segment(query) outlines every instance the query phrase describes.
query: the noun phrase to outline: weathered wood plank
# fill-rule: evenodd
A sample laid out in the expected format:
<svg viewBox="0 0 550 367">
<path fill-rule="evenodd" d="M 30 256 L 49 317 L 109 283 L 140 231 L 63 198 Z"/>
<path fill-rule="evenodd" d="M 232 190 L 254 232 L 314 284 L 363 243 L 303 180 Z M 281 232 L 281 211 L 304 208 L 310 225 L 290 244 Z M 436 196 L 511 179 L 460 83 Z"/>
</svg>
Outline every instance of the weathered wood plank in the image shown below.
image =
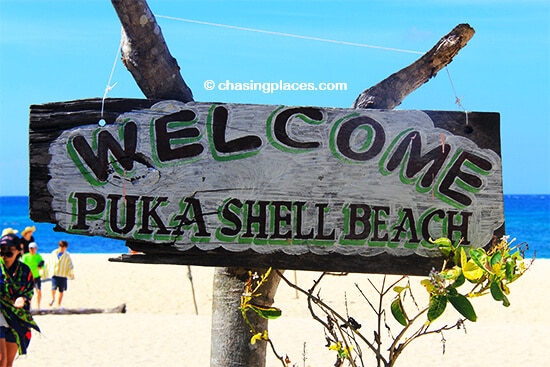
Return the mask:
<svg viewBox="0 0 550 367">
<path fill-rule="evenodd" d="M 434 267 L 438 269 L 441 265 L 443 260 L 440 256 L 428 257 L 422 257 L 414 255 L 398 257 L 386 254 L 382 254 L 369 257 L 343 255 L 335 253 L 328 255 L 318 255 L 307 253 L 296 256 L 283 253 L 259 254 L 252 250 L 235 253 L 221 248 L 205 251 L 195 248 L 184 251 L 177 251 L 174 247 L 166 246 L 159 246 L 153 249 L 150 245 L 128 242 L 128 246 L 137 251 L 142 250 L 148 253 L 124 254 L 108 259 L 113 262 L 206 266 L 226 267 L 267 268 L 271 267 L 275 269 L 318 271 L 361 273 L 403 274 L 424 276 Z"/>
<path fill-rule="evenodd" d="M 335 271 L 382 272 L 414 272 L 411 264 L 424 269 L 439 255 L 428 239 L 444 236 L 476 246 L 483 246 L 490 242 L 493 234 L 501 234 L 504 225 L 498 113 L 469 113 L 467 126 L 464 112 L 366 110 L 211 103 L 183 103 L 175 101 L 107 100 L 104 109 L 105 127 L 98 126 L 100 101 L 87 100 L 31 107 L 31 175 L 34 179 L 31 192 L 31 219 L 55 223 L 61 231 L 126 239 L 130 248 L 152 255 L 175 256 L 173 262 L 200 265 L 209 264 L 205 255 L 211 255 L 211 266 L 258 266 L 258 260 L 279 268 L 319 270 L 326 266 Z"/>
</svg>

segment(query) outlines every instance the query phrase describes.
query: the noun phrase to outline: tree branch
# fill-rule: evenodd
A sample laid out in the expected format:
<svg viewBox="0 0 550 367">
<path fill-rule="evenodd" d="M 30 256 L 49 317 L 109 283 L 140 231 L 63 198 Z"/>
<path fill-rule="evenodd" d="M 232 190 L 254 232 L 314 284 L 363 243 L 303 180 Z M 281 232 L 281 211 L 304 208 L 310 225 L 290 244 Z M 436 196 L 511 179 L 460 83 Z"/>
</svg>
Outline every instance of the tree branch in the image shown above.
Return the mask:
<svg viewBox="0 0 550 367">
<path fill-rule="evenodd" d="M 192 93 L 180 74 L 180 68 L 176 60 L 170 53 L 166 44 L 160 28 L 157 23 L 155 18 L 145 0 L 111 0 L 123 27 L 122 34 L 122 60 L 125 65 L 146 97 L 150 99 L 172 99 L 186 102 L 193 101 Z"/>
<path fill-rule="evenodd" d="M 467 24 L 459 24 L 448 34 L 442 38 L 434 47 L 415 62 L 407 67 L 397 72 L 370 88 L 364 91 L 358 96 L 353 105 L 353 108 L 386 109 L 392 109 L 401 104 L 403 99 L 419 87 L 437 74 L 440 70 L 451 62 L 453 58 L 467 43 L 474 36 L 475 30 Z"/>
</svg>

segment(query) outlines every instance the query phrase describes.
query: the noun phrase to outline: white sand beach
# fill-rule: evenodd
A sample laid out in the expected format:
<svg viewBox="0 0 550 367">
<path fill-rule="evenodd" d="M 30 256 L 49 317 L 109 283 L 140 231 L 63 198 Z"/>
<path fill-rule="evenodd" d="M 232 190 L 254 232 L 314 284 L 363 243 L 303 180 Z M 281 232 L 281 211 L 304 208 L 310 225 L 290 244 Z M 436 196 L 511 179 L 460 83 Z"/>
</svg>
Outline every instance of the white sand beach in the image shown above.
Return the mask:
<svg viewBox="0 0 550 367">
<path fill-rule="evenodd" d="M 63 308 L 112 308 L 124 303 L 128 306 L 125 314 L 56 315 L 39 315 L 35 317 L 43 332 L 34 334 L 27 356 L 17 359 L 14 365 L 23 367 L 94 366 L 209 366 L 211 313 L 213 268 L 191 267 L 199 314 L 196 316 L 186 266 L 129 264 L 108 262 L 109 255 L 72 254 L 76 278 L 70 282 L 63 304 Z M 446 351 L 442 354 L 441 336 L 437 334 L 425 337 L 408 346 L 396 366 L 474 366 L 495 365 L 504 366 L 547 366 L 547 354 L 550 349 L 550 314 L 547 310 L 550 299 L 548 281 L 550 277 L 550 260 L 537 260 L 524 277 L 511 285 L 511 307 L 507 308 L 487 297 L 472 300 L 478 316 L 478 322 L 466 324 L 467 334 L 462 330 L 445 331 Z M 322 327 L 310 317 L 304 295 L 297 297 L 295 291 L 281 282 L 275 300 L 275 305 L 283 310 L 283 316 L 269 323 L 270 336 L 281 354 L 287 354 L 296 366 L 328 367 L 334 364 L 334 353 L 326 348 Z M 374 316 L 353 283 L 358 283 L 363 291 L 370 292 L 367 278 L 380 285 L 381 276 L 352 274 L 345 277 L 332 277 L 322 282 L 321 293 L 324 300 L 345 315 L 345 297 L 351 315 L 364 325 L 362 330 L 367 330 Z M 296 272 L 298 284 L 307 290 L 319 273 Z M 42 307 L 47 309 L 50 298 L 50 283 L 44 283 Z M 281 366 L 268 349 L 267 366 Z M 373 365 L 372 355 L 364 350 L 366 364 Z M 453 323 L 459 315 L 452 310 L 449 321 Z M 287 271 L 286 276 L 294 281 L 294 271 Z M 411 278 L 412 285 L 418 284 L 421 278 Z M 365 335 L 372 337 L 370 329 Z M 416 293 L 423 292 L 421 285 Z"/>
</svg>

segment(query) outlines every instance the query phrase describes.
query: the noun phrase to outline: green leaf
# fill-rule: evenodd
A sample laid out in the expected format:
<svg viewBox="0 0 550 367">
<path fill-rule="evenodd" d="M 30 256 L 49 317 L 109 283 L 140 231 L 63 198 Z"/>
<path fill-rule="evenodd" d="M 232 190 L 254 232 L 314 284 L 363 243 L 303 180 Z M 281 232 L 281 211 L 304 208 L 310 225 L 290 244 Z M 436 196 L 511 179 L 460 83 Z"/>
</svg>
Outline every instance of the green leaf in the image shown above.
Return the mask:
<svg viewBox="0 0 550 367">
<path fill-rule="evenodd" d="M 506 307 L 510 306 L 510 303 L 508 299 L 502 290 L 500 283 L 500 282 L 496 281 L 492 281 L 490 286 L 490 290 L 491 294 L 495 300 L 500 301 L 502 301 L 503 305 Z"/>
<path fill-rule="evenodd" d="M 450 281 L 452 280 L 453 281 L 457 279 L 460 275 L 461 274 L 461 270 L 460 267 L 456 266 L 452 267 L 454 268 L 447 269 L 443 271 L 440 273 L 443 278 Z"/>
<path fill-rule="evenodd" d="M 445 270 L 440 273 L 443 277 L 445 279 L 452 282 L 453 287 L 460 287 L 463 283 L 464 285 L 465 280 L 462 269 L 458 266 L 454 266 L 453 268 Z"/>
<path fill-rule="evenodd" d="M 458 294 L 448 297 L 449 302 L 453 305 L 456 310 L 467 319 L 474 322 L 477 320 L 477 317 L 474 309 L 470 301 L 463 295 L 458 293 Z"/>
<path fill-rule="evenodd" d="M 409 288 L 410 287 L 396 286 L 392 289 L 395 291 L 395 292 L 399 294 L 405 290 Z"/>
<path fill-rule="evenodd" d="M 267 319 L 275 319 L 281 316 L 283 312 L 279 309 L 275 307 L 266 307 L 249 304 L 248 306 L 249 308 L 250 309 L 256 313 L 261 317 Z"/>
<path fill-rule="evenodd" d="M 458 293 L 457 289 L 452 285 L 451 285 L 446 288 L 447 294 L 449 296 L 456 296 Z"/>
<path fill-rule="evenodd" d="M 401 325 L 406 326 L 408 323 L 407 317 L 400 297 L 397 297 L 391 304 L 391 312 L 394 317 Z"/>
<path fill-rule="evenodd" d="M 434 244 L 438 245 L 440 251 L 443 255 L 447 257 L 450 256 L 451 252 L 453 252 L 454 248 L 453 248 L 451 240 L 445 237 L 442 237 L 435 240 L 434 240 L 430 238 L 429 241 Z"/>
<path fill-rule="evenodd" d="M 453 284 L 454 285 L 452 286 L 457 288 L 464 284 L 466 279 L 462 271 L 456 279 Z"/>
<path fill-rule="evenodd" d="M 502 290 L 498 281 L 493 281 L 492 283 L 491 281 L 490 290 L 491 294 L 495 300 L 499 301 L 503 301 L 505 297 L 505 296 Z"/>
<path fill-rule="evenodd" d="M 471 281 L 476 282 L 482 278 L 483 276 L 483 271 L 474 260 L 470 259 L 462 266 L 462 271 L 465 278 Z"/>
<path fill-rule="evenodd" d="M 470 256 L 473 261 L 482 269 L 489 271 L 493 271 L 492 270 L 488 262 L 488 257 L 485 251 L 481 248 L 476 248 L 478 249 L 471 249 L 470 252 Z"/>
<path fill-rule="evenodd" d="M 431 322 L 435 320 L 442 315 L 445 310 L 448 299 L 445 295 L 435 295 L 430 298 L 430 302 L 428 312 L 428 320 Z"/>
<path fill-rule="evenodd" d="M 505 267 L 506 266 L 505 270 L 506 278 L 510 282 L 514 280 L 514 276 L 516 267 L 515 261 L 513 259 L 507 258 Z"/>
<path fill-rule="evenodd" d="M 464 248 L 465 247 L 460 247 L 460 265 L 463 269 L 466 264 L 468 260 L 467 257 L 466 252 Z"/>
<path fill-rule="evenodd" d="M 509 307 L 510 305 L 510 303 L 507 297 L 506 296 L 505 294 L 503 300 L 503 304 L 505 307 Z"/>
<path fill-rule="evenodd" d="M 439 246 L 444 247 L 452 247 L 452 243 L 451 240 L 445 237 L 442 237 L 435 240 L 431 239 L 430 238 L 430 242 Z"/>
<path fill-rule="evenodd" d="M 482 259 L 484 255 L 486 256 L 485 251 L 484 253 L 483 249 L 477 248 L 471 248 L 469 252 L 470 257 L 478 266 L 483 267 L 483 263 Z"/>
<path fill-rule="evenodd" d="M 433 284 L 431 283 L 429 279 L 423 279 L 420 283 L 425 287 L 429 294 L 433 292 L 435 288 Z"/>
<path fill-rule="evenodd" d="M 452 260 L 455 265 L 456 266 L 460 266 L 461 262 L 460 264 L 461 259 L 461 255 L 460 251 L 456 250 L 458 251 L 454 251 L 453 255 Z"/>
<path fill-rule="evenodd" d="M 502 262 L 502 256 L 500 252 L 496 252 L 492 257 L 491 255 L 490 263 L 492 267 Z"/>
</svg>

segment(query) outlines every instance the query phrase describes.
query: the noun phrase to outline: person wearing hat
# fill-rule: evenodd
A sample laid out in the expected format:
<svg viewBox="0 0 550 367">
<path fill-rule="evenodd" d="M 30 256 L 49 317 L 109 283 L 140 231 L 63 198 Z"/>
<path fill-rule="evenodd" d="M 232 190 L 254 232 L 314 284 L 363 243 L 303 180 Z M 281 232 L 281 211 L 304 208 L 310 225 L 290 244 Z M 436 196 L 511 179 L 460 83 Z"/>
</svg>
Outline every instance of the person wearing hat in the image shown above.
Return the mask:
<svg viewBox="0 0 550 367">
<path fill-rule="evenodd" d="M 6 228 L 2 230 L 2 232 L 1 237 L 2 237 L 9 234 L 17 234 L 18 232 L 18 230 L 11 228 Z"/>
<path fill-rule="evenodd" d="M 20 239 L 14 234 L 9 234 L 0 238 L 0 254 L 1 258 L 0 265 L 3 283 L 0 289 L 0 299 L 1 311 L 6 321 L 8 326 L 2 328 L 6 342 L 6 354 L 5 359 L 8 366 L 11 366 L 18 352 L 21 355 L 26 354 L 31 337 L 31 328 L 40 331 L 30 312 L 30 304 L 34 291 L 34 280 L 30 268 L 19 260 L 20 256 Z"/>
<path fill-rule="evenodd" d="M 29 251 L 29 247 L 28 247 L 31 242 L 35 242 L 33 235 L 36 230 L 36 226 L 27 226 L 21 233 L 21 240 L 22 254 L 28 253 Z"/>
<path fill-rule="evenodd" d="M 31 270 L 34 280 L 34 286 L 35 290 L 38 309 L 40 309 L 41 299 L 42 298 L 41 291 L 41 272 L 44 266 L 44 261 L 42 256 L 38 252 L 38 248 L 36 242 L 31 242 L 28 247 L 30 252 L 24 254 L 20 260 L 27 265 Z"/>
</svg>

